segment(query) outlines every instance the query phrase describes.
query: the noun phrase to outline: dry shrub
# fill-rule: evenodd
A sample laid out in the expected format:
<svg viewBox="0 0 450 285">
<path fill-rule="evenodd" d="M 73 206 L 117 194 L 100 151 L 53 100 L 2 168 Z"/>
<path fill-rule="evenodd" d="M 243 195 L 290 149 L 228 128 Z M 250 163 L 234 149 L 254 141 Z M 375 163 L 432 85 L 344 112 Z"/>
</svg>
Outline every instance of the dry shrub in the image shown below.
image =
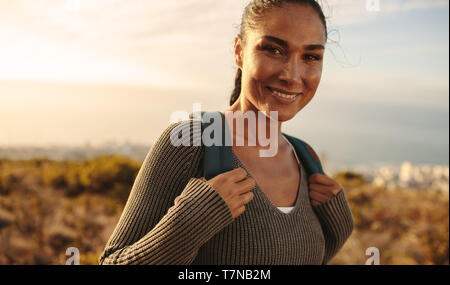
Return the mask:
<svg viewBox="0 0 450 285">
<path fill-rule="evenodd" d="M 0 160 L 0 212 L 0 264 L 65 264 L 66 257 L 65 250 L 69 247 L 79 248 L 81 264 L 97 264 L 97 260 L 114 228 L 122 211 L 140 165 L 126 158 L 109 156 L 79 162 L 75 161 L 66 161 L 58 162 L 45 160 L 17 161 Z M 344 186 L 355 221 L 355 231 L 330 264 L 364 264 L 368 257 L 364 254 L 368 247 L 376 247 L 380 250 L 381 264 L 449 264 L 449 200 L 447 195 L 430 191 L 416 191 L 408 189 L 389 190 L 370 186 L 359 174 L 346 172 L 335 177 Z"/>
<path fill-rule="evenodd" d="M 406 264 L 410 265 L 419 264 L 449 264 L 449 196 L 439 192 L 402 189 L 388 190 L 384 188 L 376 188 L 369 185 L 364 185 L 357 187 L 349 187 L 345 189 L 355 221 L 355 231 L 342 249 L 332 261 L 332 264 L 364 264 L 369 256 L 364 255 L 368 247 L 376 247 L 380 250 L 381 264 Z"/>
</svg>

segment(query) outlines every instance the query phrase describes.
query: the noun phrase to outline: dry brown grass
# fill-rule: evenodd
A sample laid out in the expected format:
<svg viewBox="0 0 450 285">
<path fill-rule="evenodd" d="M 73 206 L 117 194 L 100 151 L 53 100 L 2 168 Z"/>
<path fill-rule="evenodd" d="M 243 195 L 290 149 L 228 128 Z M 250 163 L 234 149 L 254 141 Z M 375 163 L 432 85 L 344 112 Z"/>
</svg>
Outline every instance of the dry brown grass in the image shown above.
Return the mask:
<svg viewBox="0 0 450 285">
<path fill-rule="evenodd" d="M 0 264 L 66 264 L 65 250 L 69 247 L 78 247 L 81 264 L 95 264 L 118 220 L 140 165 L 126 158 L 113 156 L 78 162 L 56 162 L 45 160 L 18 161 L 0 160 Z M 342 173 L 334 177 L 344 186 L 355 220 L 356 230 L 330 264 L 365 264 L 368 257 L 364 254 L 368 247 L 376 247 L 380 250 L 381 264 L 449 264 L 449 196 L 439 193 L 404 189 L 390 190 L 370 186 L 357 174 Z"/>
</svg>

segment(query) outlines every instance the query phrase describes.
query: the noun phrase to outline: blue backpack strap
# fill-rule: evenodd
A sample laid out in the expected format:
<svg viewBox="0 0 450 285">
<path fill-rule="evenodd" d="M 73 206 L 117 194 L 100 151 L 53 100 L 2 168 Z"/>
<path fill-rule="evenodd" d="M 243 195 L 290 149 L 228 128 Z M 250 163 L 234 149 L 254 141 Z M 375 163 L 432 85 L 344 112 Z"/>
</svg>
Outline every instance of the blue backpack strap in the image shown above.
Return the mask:
<svg viewBox="0 0 450 285">
<path fill-rule="evenodd" d="M 221 114 L 222 122 L 222 145 L 204 146 L 205 150 L 204 155 L 204 159 L 203 163 L 204 167 L 204 176 L 206 180 L 208 180 L 222 173 L 233 170 L 232 161 L 232 145 L 228 146 L 225 144 L 226 136 L 230 137 L 228 126 L 225 117 L 221 112 L 216 112 Z M 211 122 L 205 122 L 203 119 L 205 112 L 201 112 L 202 121 L 201 125 L 202 135 L 202 146 L 203 144 L 203 130 L 207 128 L 211 124 L 215 121 L 211 118 Z M 217 135 L 213 131 L 213 136 Z"/>
<path fill-rule="evenodd" d="M 232 161 L 232 146 L 228 146 L 225 144 L 226 136 L 229 136 L 229 129 L 225 117 L 221 112 L 216 112 L 221 114 L 222 122 L 222 145 L 205 146 L 204 159 L 203 163 L 204 169 L 204 176 L 206 180 L 208 180 L 222 173 L 233 170 Z M 314 174 L 324 174 L 324 172 L 319 158 L 312 148 L 305 142 L 292 136 L 283 133 L 285 136 L 293 146 L 306 171 L 308 177 Z M 208 112 L 201 112 L 202 121 L 201 125 L 202 137 L 202 145 L 203 143 L 203 130 L 213 123 L 215 119 L 212 119 L 210 123 L 203 120 L 203 115 Z"/>
<path fill-rule="evenodd" d="M 307 173 L 308 177 L 314 174 L 324 174 L 324 172 L 319 158 L 312 148 L 305 142 L 297 138 L 288 135 L 283 133 L 289 141 L 293 146 Z"/>
</svg>

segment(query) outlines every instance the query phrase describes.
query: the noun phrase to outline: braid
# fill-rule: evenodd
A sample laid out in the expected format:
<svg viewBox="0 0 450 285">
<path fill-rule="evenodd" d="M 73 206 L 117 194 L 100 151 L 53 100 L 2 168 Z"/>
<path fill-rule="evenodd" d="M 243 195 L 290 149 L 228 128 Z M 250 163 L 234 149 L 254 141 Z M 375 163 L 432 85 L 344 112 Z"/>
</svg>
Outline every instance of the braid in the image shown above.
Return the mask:
<svg viewBox="0 0 450 285">
<path fill-rule="evenodd" d="M 235 79 L 235 86 L 233 91 L 232 92 L 230 100 L 230 106 L 234 104 L 236 102 L 240 95 L 241 91 L 242 73 L 242 70 L 239 68 L 237 71 Z"/>
</svg>

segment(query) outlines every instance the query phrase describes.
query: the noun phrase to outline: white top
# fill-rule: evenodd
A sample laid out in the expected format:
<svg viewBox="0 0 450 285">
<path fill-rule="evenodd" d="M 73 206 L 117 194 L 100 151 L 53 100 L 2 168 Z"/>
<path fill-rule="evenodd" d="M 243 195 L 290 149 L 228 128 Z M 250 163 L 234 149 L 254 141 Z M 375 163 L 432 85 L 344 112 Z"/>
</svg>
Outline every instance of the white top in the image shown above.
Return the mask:
<svg viewBox="0 0 450 285">
<path fill-rule="evenodd" d="M 279 210 L 286 214 L 288 214 L 295 208 L 293 207 L 278 207 Z"/>
<path fill-rule="evenodd" d="M 286 214 L 290 213 L 294 208 L 293 206 L 291 207 L 278 207 L 279 210 Z M 286 138 L 283 134 L 282 136 L 284 139 L 285 137 L 285 139 L 294 151 L 295 156 L 299 165 L 300 165 L 299 160 L 295 151 L 295 150 L 292 145 Z"/>
</svg>

